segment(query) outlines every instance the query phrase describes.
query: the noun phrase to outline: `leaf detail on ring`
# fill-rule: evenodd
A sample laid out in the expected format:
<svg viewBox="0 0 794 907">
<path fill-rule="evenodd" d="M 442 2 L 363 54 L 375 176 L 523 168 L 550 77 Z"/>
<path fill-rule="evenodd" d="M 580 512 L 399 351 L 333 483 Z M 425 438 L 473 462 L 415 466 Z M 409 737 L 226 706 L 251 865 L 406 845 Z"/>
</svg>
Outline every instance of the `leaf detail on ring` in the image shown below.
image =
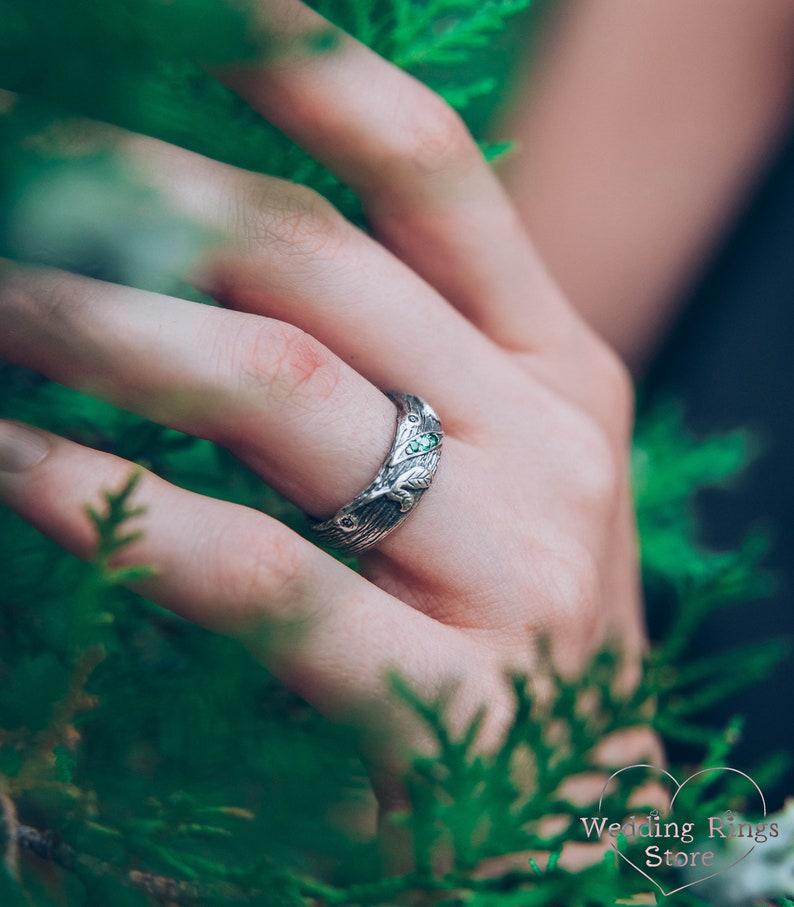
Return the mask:
<svg viewBox="0 0 794 907">
<path fill-rule="evenodd" d="M 415 504 L 415 497 L 411 492 L 428 488 L 432 480 L 432 471 L 425 466 L 416 465 L 402 475 L 386 495 L 387 498 L 400 504 L 401 513 L 408 511 Z"/>
</svg>

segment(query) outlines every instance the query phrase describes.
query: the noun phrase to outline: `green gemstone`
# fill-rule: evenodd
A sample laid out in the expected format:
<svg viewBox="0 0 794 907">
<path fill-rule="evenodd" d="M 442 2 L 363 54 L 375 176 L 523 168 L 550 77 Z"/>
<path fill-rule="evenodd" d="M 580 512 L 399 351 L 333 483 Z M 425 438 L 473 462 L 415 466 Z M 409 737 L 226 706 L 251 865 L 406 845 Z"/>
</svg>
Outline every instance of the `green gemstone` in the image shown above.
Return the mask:
<svg viewBox="0 0 794 907">
<path fill-rule="evenodd" d="M 410 453 L 417 453 L 420 449 L 420 444 L 415 440 L 410 442 L 406 450 Z"/>
</svg>

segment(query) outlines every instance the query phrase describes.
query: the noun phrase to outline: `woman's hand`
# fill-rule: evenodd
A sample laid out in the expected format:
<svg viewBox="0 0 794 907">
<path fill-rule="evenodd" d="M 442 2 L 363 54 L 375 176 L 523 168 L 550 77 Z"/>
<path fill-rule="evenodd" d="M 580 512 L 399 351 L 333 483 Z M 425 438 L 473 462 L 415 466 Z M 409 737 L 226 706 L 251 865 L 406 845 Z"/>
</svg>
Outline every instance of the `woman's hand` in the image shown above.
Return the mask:
<svg viewBox="0 0 794 907">
<path fill-rule="evenodd" d="M 441 417 L 445 438 L 438 474 L 414 514 L 362 561 L 362 577 L 273 519 L 251 509 L 189 493 L 147 473 L 136 490 L 145 536 L 124 552 L 124 559 L 157 567 L 139 591 L 189 620 L 243 637 L 283 681 L 329 715 L 386 695 L 385 672 L 394 667 L 428 695 L 453 678 L 461 682 L 455 713 L 464 721 L 484 701 L 492 706 L 484 735 L 495 738 L 506 713 L 507 695 L 500 680 L 505 669 L 531 670 L 531 639 L 545 633 L 561 669 L 572 672 L 609 637 L 636 657 L 643 645 L 627 462 L 631 417 L 631 387 L 621 365 L 572 311 L 546 274 L 508 200 L 458 118 L 432 93 L 344 35 L 330 53 L 310 54 L 302 39 L 328 24 L 294 0 L 267 3 L 267 26 L 281 37 L 283 50 L 266 64 L 219 74 L 252 105 L 324 162 L 361 196 L 376 239 L 356 229 L 318 196 L 295 185 L 232 168 L 150 139 L 118 135 L 118 150 L 178 209 L 225 236 L 188 278 L 227 307 L 213 308 L 60 272 L 5 264 L 0 279 L 0 356 L 159 422 L 222 444 L 310 515 L 326 519 L 368 485 L 384 459 L 394 432 L 395 408 L 384 392 L 406 392 L 426 399 Z M 0 422 L 0 500 L 80 557 L 90 556 L 96 540 L 83 506 L 128 478 L 132 464 L 37 430 Z M 390 771 L 393 749 L 373 754 L 376 773 Z M 254 632 L 262 623 L 276 631 L 263 643 Z"/>
</svg>

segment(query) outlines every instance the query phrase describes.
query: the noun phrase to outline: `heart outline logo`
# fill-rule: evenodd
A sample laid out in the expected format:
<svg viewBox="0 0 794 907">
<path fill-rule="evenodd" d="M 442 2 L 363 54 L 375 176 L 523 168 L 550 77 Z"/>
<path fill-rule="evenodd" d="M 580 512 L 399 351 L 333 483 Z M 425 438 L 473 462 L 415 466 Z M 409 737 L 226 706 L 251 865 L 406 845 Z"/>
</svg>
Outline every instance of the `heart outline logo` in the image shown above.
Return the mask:
<svg viewBox="0 0 794 907">
<path fill-rule="evenodd" d="M 714 767 L 698 770 L 679 783 L 671 773 L 660 767 L 649 764 L 633 764 L 622 768 L 613 773 L 604 783 L 598 803 L 598 810 L 600 815 L 604 797 L 611 781 L 624 772 L 637 768 L 652 769 L 664 775 L 674 784 L 676 789 L 668 806 L 668 810 L 672 810 L 677 797 L 686 784 L 695 778 L 709 772 L 727 771 L 740 775 L 750 782 L 757 792 L 760 798 L 763 810 L 763 817 L 767 816 L 767 807 L 763 793 L 757 783 L 747 774 L 737 769 L 727 766 Z M 666 897 L 677 893 L 695 885 L 720 875 L 737 865 L 745 859 L 755 850 L 757 843 L 753 844 L 745 853 L 733 862 L 706 876 L 696 879 L 670 891 L 665 891 L 659 883 L 626 856 L 618 850 L 616 843 L 610 841 L 610 845 L 615 852 L 619 856 L 634 869 L 650 881 Z"/>
</svg>

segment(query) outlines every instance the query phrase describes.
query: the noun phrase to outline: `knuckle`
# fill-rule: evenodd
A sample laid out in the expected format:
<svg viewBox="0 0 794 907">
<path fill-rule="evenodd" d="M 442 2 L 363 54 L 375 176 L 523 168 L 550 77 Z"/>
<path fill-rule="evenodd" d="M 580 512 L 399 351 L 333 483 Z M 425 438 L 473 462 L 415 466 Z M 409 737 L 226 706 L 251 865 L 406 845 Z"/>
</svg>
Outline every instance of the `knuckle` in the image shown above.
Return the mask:
<svg viewBox="0 0 794 907">
<path fill-rule="evenodd" d="M 428 91 L 422 103 L 416 105 L 405 128 L 397 132 L 389 154 L 397 164 L 404 166 L 406 161 L 426 174 L 433 174 L 456 168 L 479 156 L 479 152 L 465 124 L 456 112 L 434 93 Z"/>
<path fill-rule="evenodd" d="M 348 236 L 349 228 L 345 220 L 328 201 L 316 192 L 297 184 L 277 183 L 271 179 L 256 177 L 245 188 L 240 201 L 237 230 L 246 246 L 266 250 L 271 253 L 288 255 L 293 259 L 313 259 L 319 256 L 333 257 Z"/>
<path fill-rule="evenodd" d="M 589 550 L 570 537 L 563 546 L 558 546 L 548 561 L 546 581 L 551 591 L 552 614 L 550 620 L 556 630 L 568 628 L 574 629 L 577 635 L 591 635 L 599 626 L 601 594 L 601 580 L 599 567 L 595 558 Z"/>
<path fill-rule="evenodd" d="M 326 401 L 334 394 L 341 377 L 341 364 L 325 346 L 303 330 L 287 323 L 259 320 L 243 343 L 239 372 L 244 381 L 252 382 L 258 391 L 264 390 L 272 402 L 304 400 Z"/>
<path fill-rule="evenodd" d="M 235 624 L 261 620 L 280 620 L 288 618 L 301 601 L 304 571 L 302 558 L 299 547 L 283 533 L 269 532 L 264 539 L 261 527 L 255 532 L 228 532 L 218 536 L 208 559 L 208 585 L 211 590 L 221 590 L 233 613 L 227 615 Z"/>
<path fill-rule="evenodd" d="M 31 291 L 19 278 L 16 268 L 9 266 L 4 266 L 0 272 L 0 324 L 4 326 L 3 337 L 10 337 L 14 326 L 19 327 L 20 323 L 25 323 L 30 317 L 30 310 L 35 306 L 36 301 Z"/>
<path fill-rule="evenodd" d="M 73 278 L 69 275 L 53 274 L 38 282 L 38 286 L 29 292 L 34 293 L 37 304 L 37 313 L 41 320 L 42 328 L 56 330 L 68 329 L 72 330 L 79 324 L 78 315 L 90 293 L 90 289 L 82 293 L 82 297 L 77 293 Z"/>
<path fill-rule="evenodd" d="M 609 429 L 623 439 L 630 433 L 633 421 L 635 398 L 634 384 L 628 368 L 614 350 L 600 339 L 596 339 L 592 356 L 592 377 L 606 415 Z"/>
<path fill-rule="evenodd" d="M 599 367 L 601 375 L 601 382 L 616 412 L 628 419 L 634 411 L 635 396 L 634 385 L 629 371 L 625 364 L 611 348 L 605 346 L 603 356 Z"/>
<path fill-rule="evenodd" d="M 606 508 L 610 513 L 619 496 L 620 482 L 619 470 L 615 453 L 606 436 L 598 427 L 594 427 L 584 447 L 585 452 L 579 472 L 579 493 L 585 505 L 599 511 Z"/>
<path fill-rule="evenodd" d="M 606 432 L 596 421 L 581 413 L 576 419 L 572 434 L 574 441 L 570 448 L 570 454 L 574 461 L 566 463 L 566 477 L 582 511 L 600 514 L 611 513 L 618 501 L 621 487 L 621 473 L 615 448 L 611 443 Z"/>
<path fill-rule="evenodd" d="M 57 272 L 39 272 L 7 264 L 0 272 L 0 300 L 2 304 L 0 311 L 4 319 L 13 320 L 16 326 L 34 324 L 41 330 L 49 326 L 64 325 L 72 316 L 74 294 L 69 292 L 68 279 Z"/>
</svg>

